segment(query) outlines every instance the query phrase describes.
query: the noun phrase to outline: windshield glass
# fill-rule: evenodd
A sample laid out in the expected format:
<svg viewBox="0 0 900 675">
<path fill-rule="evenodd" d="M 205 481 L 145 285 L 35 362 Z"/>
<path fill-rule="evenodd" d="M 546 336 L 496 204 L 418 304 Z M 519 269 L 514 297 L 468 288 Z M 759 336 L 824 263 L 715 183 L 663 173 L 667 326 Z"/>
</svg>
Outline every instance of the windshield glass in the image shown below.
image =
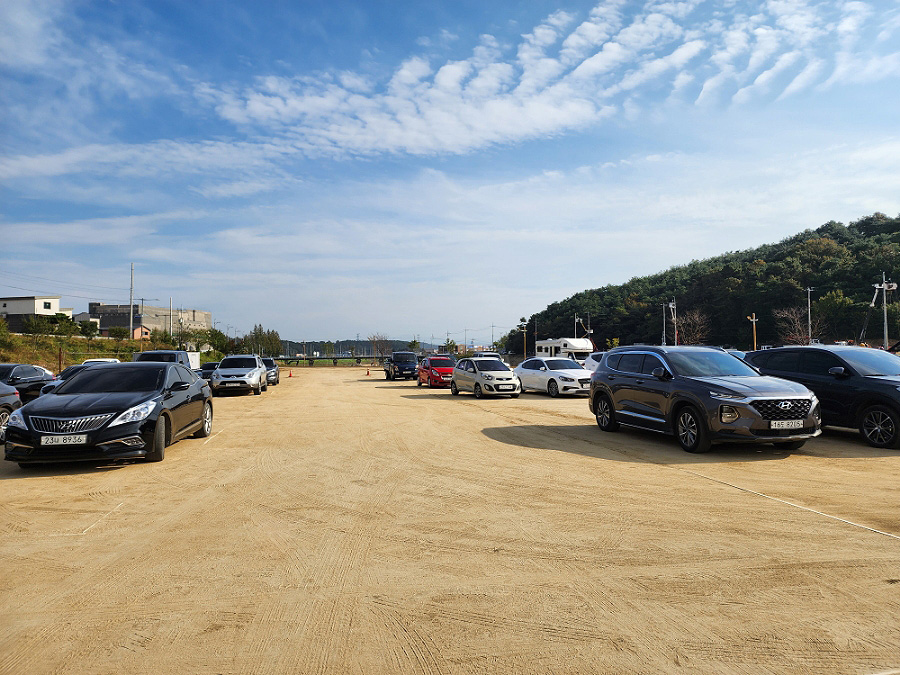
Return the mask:
<svg viewBox="0 0 900 675">
<path fill-rule="evenodd" d="M 218 362 L 208 362 L 203 364 L 202 363 L 201 370 L 205 371 L 209 371 L 214 370 L 219 366 Z"/>
<path fill-rule="evenodd" d="M 398 353 L 393 355 L 393 361 L 396 363 L 417 363 L 418 360 L 414 354 Z"/>
<path fill-rule="evenodd" d="M 77 373 L 53 391 L 57 394 L 110 393 L 156 391 L 162 388 L 166 368 L 117 366 L 110 368 L 88 368 Z"/>
<path fill-rule="evenodd" d="M 478 371 L 507 371 L 509 370 L 503 362 L 495 359 L 486 359 L 488 360 L 474 362 Z"/>
<path fill-rule="evenodd" d="M 221 361 L 218 367 L 222 369 L 227 369 L 231 368 L 240 369 L 252 369 L 257 367 L 257 363 L 255 359 L 250 357 L 227 357 Z"/>
<path fill-rule="evenodd" d="M 169 363 L 176 362 L 176 355 L 171 353 L 142 353 L 137 356 L 136 361 L 168 362 Z"/>
<path fill-rule="evenodd" d="M 843 350 L 836 352 L 863 376 L 876 376 L 880 375 L 893 376 L 900 376 L 900 357 L 889 352 L 875 349 L 861 347 L 854 349 Z"/>
<path fill-rule="evenodd" d="M 666 357 L 679 375 L 692 377 L 745 376 L 750 377 L 759 376 L 758 372 L 739 359 L 725 352 L 711 351 L 709 352 L 693 352 L 667 353 Z"/>
<path fill-rule="evenodd" d="M 447 359 L 432 359 L 430 363 L 433 368 L 452 368 L 454 364 L 451 360 Z"/>
<path fill-rule="evenodd" d="M 554 359 L 545 361 L 547 368 L 551 370 L 559 370 L 582 369 L 582 367 L 575 361 L 568 359 Z"/>
<path fill-rule="evenodd" d="M 274 359 L 268 358 L 263 358 L 263 363 L 268 367 L 275 367 L 276 363 L 275 365 Z"/>
</svg>

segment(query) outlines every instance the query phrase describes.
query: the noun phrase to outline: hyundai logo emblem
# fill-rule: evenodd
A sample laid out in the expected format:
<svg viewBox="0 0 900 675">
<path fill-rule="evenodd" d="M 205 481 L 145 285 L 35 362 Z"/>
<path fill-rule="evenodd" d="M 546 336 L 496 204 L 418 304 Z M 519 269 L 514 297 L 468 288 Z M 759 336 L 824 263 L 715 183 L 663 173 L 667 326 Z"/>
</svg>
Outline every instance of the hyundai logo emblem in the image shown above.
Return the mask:
<svg viewBox="0 0 900 675">
<path fill-rule="evenodd" d="M 788 410 L 792 408 L 794 404 L 790 401 L 782 401 L 777 404 L 780 409 L 784 410 Z"/>
</svg>

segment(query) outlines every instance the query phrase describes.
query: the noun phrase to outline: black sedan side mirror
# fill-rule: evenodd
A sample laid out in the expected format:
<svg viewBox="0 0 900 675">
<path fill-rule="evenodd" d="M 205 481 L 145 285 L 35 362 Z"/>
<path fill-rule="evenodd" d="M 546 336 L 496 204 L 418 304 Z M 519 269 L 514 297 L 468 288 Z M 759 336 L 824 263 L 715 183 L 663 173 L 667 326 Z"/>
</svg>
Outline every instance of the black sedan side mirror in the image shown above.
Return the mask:
<svg viewBox="0 0 900 675">
<path fill-rule="evenodd" d="M 169 391 L 175 392 L 180 391 L 184 391 L 190 388 L 190 383 L 188 382 L 180 381 L 173 384 Z"/>
<path fill-rule="evenodd" d="M 834 377 L 843 377 L 848 375 L 844 367 L 839 366 L 835 366 L 828 369 L 828 374 Z"/>
<path fill-rule="evenodd" d="M 20 377 L 16 376 L 12 376 L 8 378 L 7 383 L 11 385 L 16 383 L 20 381 L 21 379 Z"/>
</svg>

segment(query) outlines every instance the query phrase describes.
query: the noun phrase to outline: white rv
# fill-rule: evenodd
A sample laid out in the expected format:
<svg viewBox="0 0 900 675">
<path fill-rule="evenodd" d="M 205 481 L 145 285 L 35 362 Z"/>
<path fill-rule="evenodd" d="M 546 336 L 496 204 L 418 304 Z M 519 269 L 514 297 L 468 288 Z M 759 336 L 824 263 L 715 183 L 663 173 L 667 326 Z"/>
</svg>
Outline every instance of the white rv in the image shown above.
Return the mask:
<svg viewBox="0 0 900 675">
<path fill-rule="evenodd" d="M 572 359 L 583 365 L 586 357 L 591 353 L 595 351 L 594 346 L 589 338 L 560 338 L 554 339 L 540 340 L 536 341 L 536 357 L 556 357 Z"/>
</svg>

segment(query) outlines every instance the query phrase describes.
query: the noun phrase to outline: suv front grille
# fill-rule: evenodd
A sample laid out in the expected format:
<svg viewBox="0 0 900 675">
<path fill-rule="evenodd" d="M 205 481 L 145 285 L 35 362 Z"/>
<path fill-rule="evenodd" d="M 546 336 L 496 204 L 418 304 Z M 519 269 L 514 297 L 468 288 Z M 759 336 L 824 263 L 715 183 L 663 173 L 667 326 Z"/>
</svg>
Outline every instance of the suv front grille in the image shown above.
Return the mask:
<svg viewBox="0 0 900 675">
<path fill-rule="evenodd" d="M 768 399 L 752 401 L 752 405 L 764 420 L 790 420 L 805 419 L 809 414 L 811 403 L 811 399 Z"/>
<path fill-rule="evenodd" d="M 59 434 L 82 433 L 97 430 L 113 417 L 112 413 L 108 414 L 76 418 L 61 418 L 39 417 L 32 416 L 29 418 L 32 426 L 36 431 L 47 433 Z"/>
</svg>

